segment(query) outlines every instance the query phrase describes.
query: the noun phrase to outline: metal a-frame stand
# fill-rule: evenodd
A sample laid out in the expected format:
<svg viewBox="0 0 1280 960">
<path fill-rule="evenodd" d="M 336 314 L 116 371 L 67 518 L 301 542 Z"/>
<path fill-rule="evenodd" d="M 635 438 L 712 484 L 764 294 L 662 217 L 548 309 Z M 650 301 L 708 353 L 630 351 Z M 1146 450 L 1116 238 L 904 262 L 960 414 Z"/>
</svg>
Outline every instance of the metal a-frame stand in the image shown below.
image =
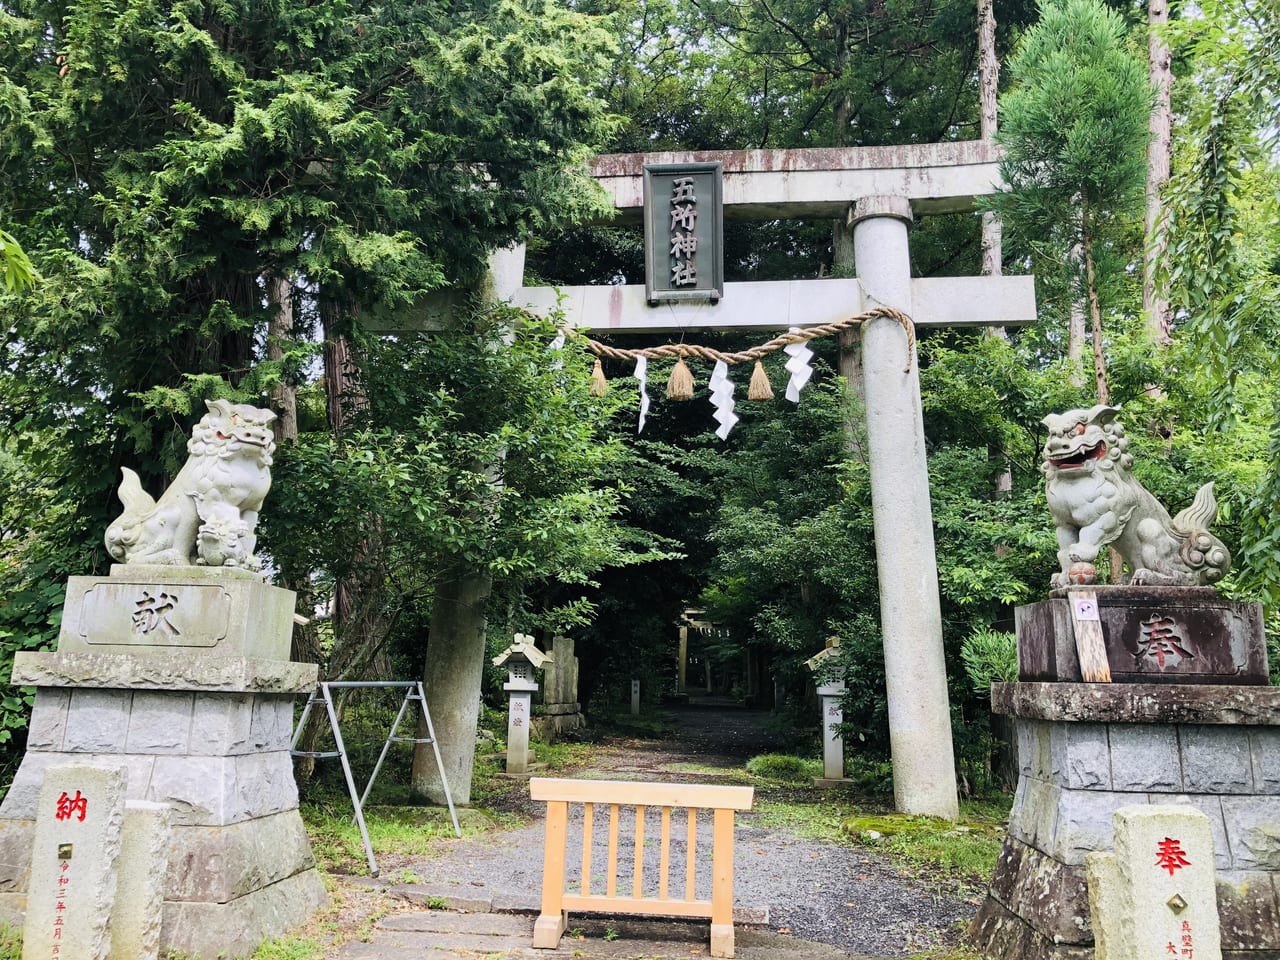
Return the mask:
<svg viewBox="0 0 1280 960">
<path fill-rule="evenodd" d="M 319 759 L 336 757 L 340 759 L 354 810 L 354 817 L 362 837 L 371 874 L 376 877 L 379 873 L 363 814 L 363 807 L 392 743 L 431 744 L 444 793 L 456 835 L 462 836 L 440 754 L 421 681 L 378 682 L 374 681 L 333 681 L 320 683 L 308 700 L 296 727 L 291 747 L 292 756 L 306 756 Z M 405 696 L 363 793 L 358 795 L 354 779 L 343 741 L 331 691 L 335 689 L 367 688 L 405 689 Z M 299 751 L 297 747 L 312 708 L 316 704 L 324 704 L 337 750 L 329 751 Z M 396 736 L 398 729 L 413 701 L 419 703 L 428 734 L 426 738 Z"/>
</svg>

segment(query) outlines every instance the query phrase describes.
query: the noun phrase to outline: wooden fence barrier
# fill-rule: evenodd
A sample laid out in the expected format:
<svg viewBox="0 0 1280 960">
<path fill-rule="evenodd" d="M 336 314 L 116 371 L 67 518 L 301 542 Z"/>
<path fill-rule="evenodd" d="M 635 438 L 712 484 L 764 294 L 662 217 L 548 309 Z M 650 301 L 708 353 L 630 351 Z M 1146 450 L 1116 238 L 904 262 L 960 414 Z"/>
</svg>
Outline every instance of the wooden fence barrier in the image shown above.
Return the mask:
<svg viewBox="0 0 1280 960">
<path fill-rule="evenodd" d="M 530 782 L 531 799 L 547 802 L 541 912 L 534 926 L 533 947 L 556 948 L 568 924 L 568 910 L 710 918 L 711 956 L 730 958 L 734 957 L 733 905 L 734 811 L 750 809 L 753 799 L 753 787 L 534 778 Z M 711 899 L 696 899 L 697 811 L 712 811 L 712 854 Z M 630 897 L 617 894 L 620 806 L 635 806 L 633 852 L 634 864 Z M 583 804 L 581 875 L 577 893 L 565 890 L 566 842 L 568 838 L 568 804 Z M 686 808 L 684 897 L 672 897 L 670 880 L 672 808 Z M 608 853 L 603 894 L 592 893 L 592 842 L 596 805 L 608 805 Z M 659 808 L 659 836 L 656 897 L 644 895 L 646 809 Z"/>
</svg>

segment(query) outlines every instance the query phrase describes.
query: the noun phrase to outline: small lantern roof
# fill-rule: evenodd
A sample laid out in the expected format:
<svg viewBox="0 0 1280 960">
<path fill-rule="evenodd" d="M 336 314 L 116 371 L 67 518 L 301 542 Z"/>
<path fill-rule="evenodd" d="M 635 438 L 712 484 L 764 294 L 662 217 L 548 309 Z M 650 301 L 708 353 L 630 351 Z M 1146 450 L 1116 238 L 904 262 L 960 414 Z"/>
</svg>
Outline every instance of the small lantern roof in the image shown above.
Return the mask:
<svg viewBox="0 0 1280 960">
<path fill-rule="evenodd" d="M 553 656 L 538 649 L 532 636 L 518 633 L 514 637 L 514 642 L 491 660 L 495 666 L 500 666 L 513 656 L 520 656 L 530 662 L 534 668 L 540 669 L 546 664 L 554 661 Z"/>
<path fill-rule="evenodd" d="M 826 648 L 804 662 L 811 671 L 816 671 L 825 661 L 839 652 L 840 641 L 838 637 L 832 637 L 827 640 Z"/>
</svg>

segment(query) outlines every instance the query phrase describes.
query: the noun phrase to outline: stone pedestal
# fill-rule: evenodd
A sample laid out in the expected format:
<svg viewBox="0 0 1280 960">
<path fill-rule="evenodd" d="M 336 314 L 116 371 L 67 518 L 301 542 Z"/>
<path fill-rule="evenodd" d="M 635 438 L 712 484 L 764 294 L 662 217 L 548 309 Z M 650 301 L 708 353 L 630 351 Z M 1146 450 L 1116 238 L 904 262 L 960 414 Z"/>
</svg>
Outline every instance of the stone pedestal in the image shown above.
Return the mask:
<svg viewBox="0 0 1280 960">
<path fill-rule="evenodd" d="M 202 568 L 116 566 L 110 578 L 75 578 L 69 583 L 58 653 L 18 653 L 11 682 L 37 687 L 26 754 L 0 809 L 0 914 L 16 920 L 25 913 L 38 797 L 45 770 L 66 763 L 123 767 L 127 772 L 126 797 L 168 806 L 171 826 L 160 941 L 163 949 L 204 957 L 249 955 L 261 942 L 302 922 L 327 900 L 299 814 L 290 750 L 294 698 L 314 688 L 317 667 L 288 661 L 294 596 L 244 571 Z"/>
<path fill-rule="evenodd" d="M 578 698 L 578 659 L 574 652 L 574 639 L 567 637 L 558 636 L 553 638 L 551 650 L 552 660 L 543 667 L 542 700 L 542 715 L 535 719 L 535 729 L 542 741 L 550 744 L 565 735 L 583 727 L 585 723 Z"/>
<path fill-rule="evenodd" d="M 1112 682 L 1142 683 L 1266 684 L 1268 677 L 1261 604 L 1247 604 L 1220 598 L 1212 588 L 1099 586 L 1089 588 L 1095 593 Z M 1082 678 L 1073 631 L 1071 611 L 1064 592 L 1055 591 L 1051 599 L 1017 608 L 1016 621 L 1019 640 L 1019 679 L 1026 681 L 1080 682 Z"/>
<path fill-rule="evenodd" d="M 1213 834 L 1223 957 L 1229 960 L 1275 960 L 1280 950 L 1280 688 L 1191 684 L 1088 684 L 1019 682 L 993 685 L 992 711 L 1015 719 L 1020 776 L 1003 851 L 987 897 L 969 934 L 984 956 L 1022 960 L 1092 957 L 1094 944 L 1085 877 L 1085 856 L 1113 848 L 1113 813 L 1134 804 L 1189 804 L 1208 816 Z"/>
<path fill-rule="evenodd" d="M 844 774 L 844 744 L 839 728 L 843 721 L 842 700 L 847 688 L 842 680 L 821 685 L 817 689 L 822 709 L 823 777 L 814 779 L 815 786 L 830 787 L 847 785 L 848 781 Z"/>
</svg>

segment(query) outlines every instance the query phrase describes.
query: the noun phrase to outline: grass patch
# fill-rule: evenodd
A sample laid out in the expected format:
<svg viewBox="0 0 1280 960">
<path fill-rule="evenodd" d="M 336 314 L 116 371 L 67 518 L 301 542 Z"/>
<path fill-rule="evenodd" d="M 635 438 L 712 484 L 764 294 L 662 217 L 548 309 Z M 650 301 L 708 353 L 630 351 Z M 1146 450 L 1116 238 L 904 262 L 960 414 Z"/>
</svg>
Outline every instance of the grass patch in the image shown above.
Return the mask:
<svg viewBox="0 0 1280 960">
<path fill-rule="evenodd" d="M 414 806 L 376 806 L 363 809 L 371 844 L 377 856 L 389 854 L 423 856 L 432 854 L 439 843 L 455 836 L 447 808 Z M 367 860 L 362 839 L 349 805 L 330 803 L 306 803 L 301 806 L 301 811 L 318 865 L 326 872 L 359 875 L 368 874 Z M 498 826 L 494 820 L 480 811 L 468 808 L 457 810 L 463 835 L 483 833 Z"/>
<path fill-rule="evenodd" d="M 822 800 L 813 803 L 764 798 L 757 799 L 752 815 L 762 825 L 784 830 L 811 840 L 859 845 L 883 854 L 895 865 L 923 877 L 951 880 L 979 887 L 985 885 L 993 874 L 1003 841 L 1010 798 L 961 803 L 961 819 L 955 823 L 935 818 L 904 815 L 885 811 L 870 804 L 864 806 L 836 800 Z"/>
<path fill-rule="evenodd" d="M 885 852 L 896 862 L 912 868 L 917 872 L 928 872 L 981 885 L 986 883 L 994 872 L 1005 834 L 1005 824 L 1011 798 L 962 803 L 960 820 L 954 823 L 941 819 L 890 813 L 856 813 L 842 822 L 841 831 L 852 840 L 862 845 Z"/>
<path fill-rule="evenodd" d="M 548 771 L 558 773 L 582 768 L 591 762 L 594 747 L 588 743 L 566 741 L 562 740 L 550 744 L 538 742 L 533 745 L 536 762 L 545 764 Z"/>
<path fill-rule="evenodd" d="M 0 923 L 0 960 L 21 960 L 22 948 L 22 934 L 20 929 L 12 927 L 7 923 Z"/>
<path fill-rule="evenodd" d="M 789 754 L 766 754 L 751 758 L 746 765 L 746 771 L 759 779 L 809 785 L 814 778 L 822 775 L 822 764 L 820 760 L 800 758 Z"/>
</svg>

